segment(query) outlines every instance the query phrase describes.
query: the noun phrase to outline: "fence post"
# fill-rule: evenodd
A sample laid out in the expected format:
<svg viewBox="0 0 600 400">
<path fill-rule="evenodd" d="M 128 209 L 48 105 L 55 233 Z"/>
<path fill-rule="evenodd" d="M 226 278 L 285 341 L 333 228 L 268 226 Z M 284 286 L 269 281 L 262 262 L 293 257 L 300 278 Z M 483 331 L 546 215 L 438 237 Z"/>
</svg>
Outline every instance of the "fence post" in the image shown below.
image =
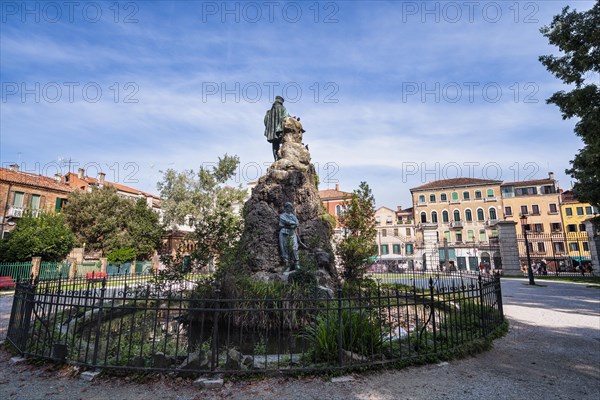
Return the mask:
<svg viewBox="0 0 600 400">
<path fill-rule="evenodd" d="M 41 257 L 32 257 L 32 280 L 34 280 L 39 276 L 41 263 Z"/>
<path fill-rule="evenodd" d="M 77 267 L 77 259 L 75 258 L 69 258 L 68 261 L 70 261 L 69 276 L 67 277 L 71 280 L 75 278 L 76 277 Z"/>
<path fill-rule="evenodd" d="M 430 301 L 430 307 L 431 317 L 433 332 L 434 352 L 437 352 L 437 339 L 435 311 L 434 300 L 435 302 L 434 295 L 434 284 L 433 279 L 431 276 L 429 279 Z"/>
<path fill-rule="evenodd" d="M 494 281 L 496 296 L 498 307 L 502 322 L 504 319 L 503 309 L 502 296 L 501 287 L 500 274 L 496 271 Z"/>
<path fill-rule="evenodd" d="M 107 258 L 105 257 L 101 258 L 100 257 L 101 267 L 101 271 L 102 273 L 106 273 L 107 271 Z"/>
<path fill-rule="evenodd" d="M 342 349 L 343 342 L 342 331 L 343 327 L 342 314 L 342 289 L 338 287 L 338 339 L 338 362 L 340 366 L 343 366 L 343 347 Z"/>
<path fill-rule="evenodd" d="M 100 344 L 100 338 L 102 325 L 103 309 L 103 304 L 105 295 L 106 287 L 106 278 L 103 278 L 102 282 L 102 286 L 100 290 L 100 298 L 98 306 L 99 308 L 99 312 L 98 316 L 94 347 L 93 357 L 92 364 L 93 366 L 97 366 L 98 351 Z"/>
<path fill-rule="evenodd" d="M 130 274 L 133 275 L 135 275 L 136 271 L 136 260 L 133 260 L 131 264 L 130 270 Z"/>
<path fill-rule="evenodd" d="M 217 352 L 218 350 L 218 332 L 219 334 L 218 328 L 219 322 L 220 294 L 220 290 L 216 288 L 215 294 L 216 292 L 216 299 L 214 305 L 213 328 L 211 344 L 211 371 L 215 370 L 217 366 L 218 356 Z"/>
</svg>

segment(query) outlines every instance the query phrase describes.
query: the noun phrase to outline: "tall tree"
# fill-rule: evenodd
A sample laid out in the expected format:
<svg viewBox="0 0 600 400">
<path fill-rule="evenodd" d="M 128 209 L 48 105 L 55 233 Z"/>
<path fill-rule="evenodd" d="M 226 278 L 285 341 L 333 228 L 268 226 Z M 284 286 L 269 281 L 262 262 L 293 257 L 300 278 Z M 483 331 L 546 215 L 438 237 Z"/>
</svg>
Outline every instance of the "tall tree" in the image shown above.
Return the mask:
<svg viewBox="0 0 600 400">
<path fill-rule="evenodd" d="M 13 261 L 23 261 L 30 260 L 34 256 L 42 257 L 43 261 L 63 261 L 75 245 L 75 237 L 66 224 L 62 214 L 46 213 L 42 213 L 39 217 L 35 217 L 28 215 L 24 216 L 19 222 L 8 239 L 3 239 L 0 243 L 0 260 L 8 262 Z"/>
<path fill-rule="evenodd" d="M 193 255 L 200 265 L 206 265 L 222 255 L 226 249 L 234 245 L 241 232 L 242 220 L 238 211 L 246 195 L 246 190 L 225 185 L 234 175 L 239 163 L 239 157 L 225 154 L 213 168 L 201 167 L 197 174 L 192 170 L 187 170 L 180 172 L 170 169 L 164 172 L 162 181 L 157 184 L 162 197 L 163 222 L 172 228 L 186 223 L 194 227 L 194 232 L 191 236 L 196 243 L 197 248 Z"/>
<path fill-rule="evenodd" d="M 555 16 L 549 26 L 544 26 L 540 31 L 548 39 L 550 44 L 557 46 L 562 53 L 562 56 L 546 55 L 539 57 L 540 62 L 554 75 L 568 85 L 574 85 L 573 89 L 567 92 L 562 90 L 555 93 L 548 99 L 546 103 L 558 105 L 564 119 L 579 118 L 575 126 L 575 133 L 582 139 L 584 146 L 571 162 L 571 168 L 565 171 L 577 180 L 573 189 L 578 198 L 600 207 L 600 89 L 597 84 L 600 72 L 600 2 L 596 2 L 590 10 L 584 12 L 570 11 L 568 6 L 563 9 L 561 14 Z"/>
<path fill-rule="evenodd" d="M 354 190 L 352 197 L 340 218 L 340 223 L 345 229 L 345 236 L 338 245 L 336 250 L 341 262 L 343 270 L 342 274 L 346 279 L 353 280 L 361 279 L 366 271 L 369 263 L 369 258 L 375 255 L 376 241 L 375 243 L 376 232 L 374 215 L 375 207 L 375 200 L 369 187 L 366 182 L 361 182 L 358 189 Z"/>
<path fill-rule="evenodd" d="M 116 189 L 106 186 L 102 188 L 93 188 L 91 192 L 85 192 L 77 191 L 73 193 L 63 211 L 67 222 L 75 234 L 80 245 L 85 244 L 86 248 L 94 251 L 98 251 L 105 255 L 112 251 L 132 247 L 139 258 L 150 256 L 160 243 L 162 232 L 158 213 L 148 208 L 144 199 L 129 199 L 118 195 Z"/>
</svg>

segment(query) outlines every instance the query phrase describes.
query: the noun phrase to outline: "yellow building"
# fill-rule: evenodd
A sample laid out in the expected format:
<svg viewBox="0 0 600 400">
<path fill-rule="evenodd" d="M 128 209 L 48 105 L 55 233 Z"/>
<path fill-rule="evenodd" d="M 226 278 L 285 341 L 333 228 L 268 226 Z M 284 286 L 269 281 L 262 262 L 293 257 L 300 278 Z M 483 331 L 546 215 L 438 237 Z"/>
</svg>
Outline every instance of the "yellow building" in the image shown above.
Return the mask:
<svg viewBox="0 0 600 400">
<path fill-rule="evenodd" d="M 502 217 L 501 190 L 502 181 L 473 178 L 454 178 L 429 182 L 423 185 L 410 189 L 412 196 L 415 221 L 422 224 L 432 223 L 437 225 L 437 235 L 439 243 L 448 243 L 448 261 L 459 269 L 477 270 L 481 262 L 487 263 L 492 267 L 500 268 L 499 255 L 495 246 L 491 246 L 491 239 L 497 235 L 495 225 Z M 440 250 L 439 258 L 442 263 L 446 256 L 444 251 Z M 498 265 L 494 265 L 494 258 Z"/>
<path fill-rule="evenodd" d="M 561 194 L 561 203 L 560 207 L 566 241 L 566 248 L 570 257 L 577 261 L 590 260 L 589 243 L 585 226 L 583 222 L 598 215 L 598 209 L 587 203 L 580 202 L 576 197 L 572 191 L 566 191 Z"/>
</svg>

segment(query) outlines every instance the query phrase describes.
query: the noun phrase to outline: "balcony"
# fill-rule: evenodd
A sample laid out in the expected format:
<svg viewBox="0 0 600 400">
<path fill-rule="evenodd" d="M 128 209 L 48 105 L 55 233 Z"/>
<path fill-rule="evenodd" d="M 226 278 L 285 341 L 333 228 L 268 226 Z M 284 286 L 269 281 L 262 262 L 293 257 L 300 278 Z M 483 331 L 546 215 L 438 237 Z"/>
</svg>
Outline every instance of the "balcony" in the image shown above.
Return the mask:
<svg viewBox="0 0 600 400">
<path fill-rule="evenodd" d="M 24 215 L 23 214 L 24 211 L 22 207 L 11 207 L 8 212 L 8 215 L 9 217 L 20 218 Z"/>
<path fill-rule="evenodd" d="M 485 225 L 489 227 L 494 226 L 498 223 L 498 219 L 488 219 L 487 221 L 486 219 Z"/>
<path fill-rule="evenodd" d="M 484 200 L 484 202 L 493 202 L 497 201 L 497 199 L 494 195 L 494 197 L 486 197 Z"/>
<path fill-rule="evenodd" d="M 465 226 L 464 225 L 463 221 L 451 221 L 450 224 L 450 228 L 457 229 L 461 229 Z"/>
</svg>

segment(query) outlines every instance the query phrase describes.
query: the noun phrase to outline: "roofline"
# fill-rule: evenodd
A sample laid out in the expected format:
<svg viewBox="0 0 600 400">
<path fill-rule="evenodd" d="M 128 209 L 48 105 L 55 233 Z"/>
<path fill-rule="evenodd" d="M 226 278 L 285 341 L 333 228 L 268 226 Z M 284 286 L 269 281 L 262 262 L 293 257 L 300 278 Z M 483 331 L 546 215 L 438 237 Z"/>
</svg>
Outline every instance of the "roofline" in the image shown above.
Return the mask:
<svg viewBox="0 0 600 400">
<path fill-rule="evenodd" d="M 502 185 L 502 181 L 497 180 L 499 181 L 491 181 L 475 183 L 466 184 L 458 185 L 451 185 L 436 187 L 421 188 L 419 187 L 409 189 L 411 193 L 414 191 L 428 191 L 444 189 L 459 188 L 464 187 L 481 186 Z"/>
</svg>

